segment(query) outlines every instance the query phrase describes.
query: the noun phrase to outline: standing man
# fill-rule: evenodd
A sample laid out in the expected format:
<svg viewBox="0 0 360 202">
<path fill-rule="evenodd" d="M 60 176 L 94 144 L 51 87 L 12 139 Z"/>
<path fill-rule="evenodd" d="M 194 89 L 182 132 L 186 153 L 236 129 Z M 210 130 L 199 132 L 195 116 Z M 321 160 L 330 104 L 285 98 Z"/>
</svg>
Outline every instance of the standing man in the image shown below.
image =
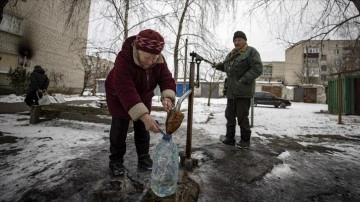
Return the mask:
<svg viewBox="0 0 360 202">
<path fill-rule="evenodd" d="M 149 154 L 149 144 L 150 138 L 149 131 L 155 132 L 159 132 L 159 127 L 151 115 L 150 116 L 152 102 L 153 92 L 158 84 L 162 95 L 162 104 L 165 110 L 169 111 L 172 107 L 175 100 L 175 93 L 176 85 L 171 73 L 164 58 L 161 53 L 164 47 L 164 38 L 157 32 L 148 28 L 138 33 L 138 35 L 127 38 L 124 42 L 121 50 L 118 54 L 113 68 L 108 75 L 105 84 L 107 105 L 112 118 L 110 133 L 110 157 L 109 168 L 115 176 L 123 175 L 125 171 L 124 162 L 124 156 L 126 152 L 126 141 L 128 128 L 130 120 L 133 120 L 135 145 L 138 157 L 138 167 L 142 168 L 146 170 L 151 170 L 153 162 Z"/>
<path fill-rule="evenodd" d="M 248 117 L 250 108 L 251 100 L 255 93 L 255 80 L 262 74 L 263 68 L 262 62 L 259 54 L 257 50 L 247 44 L 247 38 L 244 32 L 240 31 L 236 31 L 233 37 L 233 41 L 235 48 L 228 54 L 223 62 L 215 64 L 214 67 L 218 70 L 226 72 L 227 76 L 224 86 L 224 92 L 227 98 L 227 106 L 225 112 L 225 116 L 227 120 L 225 138 L 221 140 L 224 144 L 231 145 L 235 145 L 236 118 L 240 127 L 240 136 L 241 140 L 236 144 L 237 147 L 242 148 L 248 148 L 250 144 L 251 131 Z"/>
<path fill-rule="evenodd" d="M 30 81 L 28 89 L 26 95 L 24 102 L 30 107 L 33 105 L 38 105 L 39 96 L 40 98 L 44 95 L 41 94 L 44 93 L 47 89 L 49 85 L 49 79 L 45 72 L 45 70 L 39 65 L 35 65 L 33 71 L 30 75 Z"/>
</svg>

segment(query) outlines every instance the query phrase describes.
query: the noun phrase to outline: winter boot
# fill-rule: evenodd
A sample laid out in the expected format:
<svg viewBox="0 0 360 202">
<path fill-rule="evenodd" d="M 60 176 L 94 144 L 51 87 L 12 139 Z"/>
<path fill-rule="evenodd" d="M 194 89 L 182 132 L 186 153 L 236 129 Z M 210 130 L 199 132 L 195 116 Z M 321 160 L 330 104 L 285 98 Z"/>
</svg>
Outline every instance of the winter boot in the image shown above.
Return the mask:
<svg viewBox="0 0 360 202">
<path fill-rule="evenodd" d="M 229 145 L 234 146 L 235 144 L 235 126 L 233 127 L 228 126 L 227 129 L 226 133 L 225 138 L 221 140 L 223 143 Z"/>
<path fill-rule="evenodd" d="M 236 142 L 236 147 L 240 149 L 248 149 L 250 146 L 250 139 L 249 141 L 241 140 L 237 143 Z"/>
<path fill-rule="evenodd" d="M 120 176 L 124 175 L 125 171 L 125 166 L 123 164 L 123 160 L 110 160 L 109 165 L 109 167 L 111 171 L 114 176 Z"/>
<path fill-rule="evenodd" d="M 149 154 L 144 154 L 146 155 L 142 155 L 138 157 L 138 167 L 139 167 L 146 170 L 151 171 L 152 169 L 153 162 L 152 159 L 151 159 Z"/>
<path fill-rule="evenodd" d="M 241 140 L 236 144 L 236 148 L 237 147 L 241 149 L 248 149 L 250 147 L 250 143 L 251 131 L 249 127 L 241 127 L 240 125 L 240 132 L 241 130 L 240 134 Z"/>
</svg>

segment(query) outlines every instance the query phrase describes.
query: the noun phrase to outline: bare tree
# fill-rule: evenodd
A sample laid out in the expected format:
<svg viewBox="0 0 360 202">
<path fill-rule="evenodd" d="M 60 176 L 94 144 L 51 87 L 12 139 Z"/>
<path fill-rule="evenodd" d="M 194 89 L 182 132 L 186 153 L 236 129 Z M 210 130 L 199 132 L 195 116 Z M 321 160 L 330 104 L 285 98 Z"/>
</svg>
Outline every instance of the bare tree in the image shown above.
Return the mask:
<svg viewBox="0 0 360 202">
<path fill-rule="evenodd" d="M 62 88 L 63 90 L 65 86 L 64 79 L 64 74 L 61 72 L 52 69 L 50 70 L 49 71 L 48 75 L 50 82 L 51 80 L 50 85 L 55 91 L 59 92 L 60 91 L 61 93 Z"/>
<path fill-rule="evenodd" d="M 66 17 L 65 24 L 67 27 L 71 27 L 73 28 L 78 26 L 78 19 L 83 17 L 85 16 L 81 15 L 83 9 L 89 10 L 90 8 L 90 1 L 84 0 L 72 0 L 70 1 L 62 1 L 61 6 L 63 10 L 65 15 L 67 15 Z"/>
<path fill-rule="evenodd" d="M 113 62 L 111 62 L 105 59 L 102 59 L 97 53 L 93 56 L 86 55 L 86 56 L 79 54 L 79 56 L 81 59 L 82 66 L 78 68 L 80 68 L 84 71 L 84 75 L 83 88 L 80 94 L 82 96 L 83 96 L 86 89 L 91 89 L 91 95 L 95 96 L 97 91 L 97 87 L 98 79 L 104 79 L 110 71 L 113 66 Z"/>
<path fill-rule="evenodd" d="M 223 72 L 217 71 L 213 68 L 208 68 L 206 69 L 207 71 L 206 73 L 203 77 L 203 79 L 207 81 L 208 85 L 208 101 L 207 106 L 210 106 L 211 103 L 210 103 L 212 95 L 214 91 L 214 90 L 219 89 L 219 83 L 223 82 L 225 77 L 225 75 Z"/>
<path fill-rule="evenodd" d="M 360 0 L 321 0 L 317 1 L 305 0 L 296 1 L 286 0 L 254 0 L 248 14 L 252 15 L 259 10 L 266 12 L 270 24 L 277 22 L 273 28 L 278 30 L 278 39 L 290 45 L 294 45 L 294 42 L 288 39 L 295 33 L 300 33 L 304 35 L 304 38 L 321 40 L 331 37 L 335 35 L 348 39 L 359 40 L 360 36 L 360 28 L 359 24 L 360 14 Z M 275 17 L 278 21 L 273 21 Z M 269 16 L 274 16 L 273 18 Z"/>
<path fill-rule="evenodd" d="M 184 66 L 185 56 L 184 54 L 185 40 L 184 36 L 193 41 L 189 44 L 193 49 L 196 48 L 200 51 L 209 51 L 213 50 L 215 46 L 213 40 L 213 31 L 209 25 L 216 22 L 216 17 L 220 12 L 221 4 L 225 8 L 233 5 L 234 0 L 221 1 L 191 0 L 180 1 L 174 0 L 160 0 L 156 1 L 142 0 L 132 0 L 122 1 L 106 0 L 106 6 L 101 11 L 102 19 L 106 19 L 110 23 L 113 28 L 113 33 L 116 33 L 113 38 L 109 38 L 107 47 L 102 43 L 100 46 L 92 45 L 96 52 L 117 54 L 119 47 L 119 43 L 128 37 L 128 33 L 132 30 L 138 30 L 144 27 L 156 27 L 156 29 L 165 33 L 171 32 L 173 36 L 167 36 L 166 39 L 174 39 L 167 47 L 168 50 L 173 50 L 174 77 L 177 81 L 180 62 Z"/>
<path fill-rule="evenodd" d="M 118 1 L 112 0 L 104 0 L 99 3 L 96 11 L 99 13 L 99 17 L 95 20 L 99 22 L 99 26 L 95 28 L 100 34 L 105 30 L 111 34 L 105 37 L 99 37 L 95 40 L 103 39 L 97 42 L 93 41 L 89 41 L 90 48 L 95 52 L 111 57 L 116 56 L 119 51 L 121 47 L 121 43 L 127 38 L 128 38 L 130 33 L 134 34 L 145 27 L 152 27 L 157 19 L 161 19 L 165 16 L 170 14 L 167 12 L 163 12 L 161 13 L 152 9 L 151 8 L 155 1 L 147 0 L 122 0 Z"/>
<path fill-rule="evenodd" d="M 219 71 L 218 71 L 211 65 L 207 63 L 206 63 L 200 68 L 204 70 L 201 79 L 207 81 L 208 85 L 208 101 L 207 106 L 211 106 L 211 98 L 214 91 L 214 90 L 219 89 L 220 91 L 219 84 L 219 83 L 224 82 L 225 76 L 226 78 L 226 73 Z M 224 58 L 228 51 L 224 50 L 216 50 L 218 51 L 213 51 L 209 53 L 209 58 L 212 58 L 208 61 L 220 61 Z"/>
<path fill-rule="evenodd" d="M 358 69 L 360 68 L 360 47 L 344 47 L 343 49 L 344 53 L 342 56 L 342 62 L 341 69 L 337 72 L 342 72 L 342 71 Z"/>
<path fill-rule="evenodd" d="M 217 22 L 220 11 L 224 11 L 228 8 L 234 5 L 234 0 L 221 1 L 211 0 L 188 0 L 182 1 L 163 1 L 168 6 L 175 12 L 173 16 L 168 15 L 166 19 L 161 19 L 161 23 L 166 26 L 175 37 L 173 60 L 174 66 L 174 77 L 177 82 L 180 63 L 184 63 L 186 55 L 184 55 L 185 50 L 186 39 L 192 42 L 187 44 L 193 49 L 197 49 L 197 52 L 207 55 L 215 50 L 216 50 L 216 42 L 214 41 L 213 28 Z M 187 65 L 183 64 L 181 65 L 184 67 Z"/>
<path fill-rule="evenodd" d="M 300 85 L 307 84 L 316 84 L 320 83 L 320 81 L 318 77 L 318 74 L 315 69 L 308 67 L 305 65 L 304 64 L 301 68 L 295 71 L 295 74 L 298 80 Z"/>
<path fill-rule="evenodd" d="M 83 83 L 83 87 L 81 91 L 80 96 L 83 96 L 85 91 L 88 87 L 90 82 L 92 72 L 93 60 L 89 59 L 89 57 L 85 55 L 79 54 L 79 58 L 80 56 L 82 66 L 78 68 L 81 68 L 83 70 L 84 74 Z"/>
</svg>

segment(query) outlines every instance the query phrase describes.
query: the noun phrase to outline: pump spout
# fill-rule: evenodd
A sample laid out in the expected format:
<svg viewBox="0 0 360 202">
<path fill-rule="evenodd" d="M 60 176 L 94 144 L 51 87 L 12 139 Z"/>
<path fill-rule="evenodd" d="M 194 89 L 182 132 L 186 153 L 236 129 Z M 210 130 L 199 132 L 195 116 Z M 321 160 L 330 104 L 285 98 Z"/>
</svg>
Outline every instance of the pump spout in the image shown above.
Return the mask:
<svg viewBox="0 0 360 202">
<path fill-rule="evenodd" d="M 166 123 L 166 132 L 167 134 L 171 134 L 175 132 L 180 126 L 181 125 L 184 118 L 184 115 L 180 110 L 181 105 L 185 98 L 186 98 L 191 94 L 192 90 L 188 90 L 183 96 L 181 96 L 177 102 L 176 106 L 169 111 L 167 116 Z"/>
<path fill-rule="evenodd" d="M 190 89 L 182 95 L 177 102 L 176 107 L 175 105 L 175 110 L 176 112 L 180 111 L 180 108 L 182 103 L 185 99 L 186 98 L 191 94 L 192 90 Z"/>
</svg>

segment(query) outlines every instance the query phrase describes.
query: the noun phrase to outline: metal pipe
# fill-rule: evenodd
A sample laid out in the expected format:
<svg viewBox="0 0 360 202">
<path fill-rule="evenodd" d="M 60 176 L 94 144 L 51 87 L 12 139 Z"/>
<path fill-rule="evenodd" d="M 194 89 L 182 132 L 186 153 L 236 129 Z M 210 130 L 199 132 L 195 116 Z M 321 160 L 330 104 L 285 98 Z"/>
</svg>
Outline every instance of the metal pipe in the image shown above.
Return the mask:
<svg viewBox="0 0 360 202">
<path fill-rule="evenodd" d="M 250 127 L 252 128 L 254 125 L 254 97 L 250 99 L 252 100 L 250 101 L 251 105 L 251 122 Z"/>
<path fill-rule="evenodd" d="M 189 56 L 192 56 L 196 58 L 196 60 L 198 60 L 206 62 L 212 65 L 215 63 L 208 61 L 210 60 L 207 60 L 201 56 L 194 52 L 193 52 L 189 54 L 191 55 Z"/>
<path fill-rule="evenodd" d="M 193 164 L 197 161 L 193 161 L 191 158 L 192 136 L 192 131 L 193 113 L 194 91 L 194 87 L 199 87 L 200 82 L 199 79 L 199 68 L 201 61 L 202 60 L 211 64 L 214 64 L 206 60 L 194 52 L 191 52 L 190 55 L 192 57 L 192 61 L 190 63 L 189 85 L 189 90 L 184 97 L 184 98 L 188 96 L 189 96 L 188 101 L 188 111 L 187 128 L 186 149 L 185 159 L 183 163 L 184 163 L 184 166 L 187 171 L 191 171 L 193 168 Z M 195 61 L 197 64 L 197 83 L 195 86 Z M 179 106 L 177 110 L 180 110 Z M 180 103 L 181 104 L 182 100 Z"/>
<path fill-rule="evenodd" d="M 191 90 L 190 95 L 189 93 L 188 110 L 187 129 L 186 149 L 186 159 L 190 159 L 191 158 L 192 134 L 192 129 L 193 111 L 193 106 L 194 90 L 193 92 L 194 86 L 194 79 L 195 63 L 192 61 L 190 64 L 189 86 L 189 87 Z"/>
<path fill-rule="evenodd" d="M 200 86 L 200 84 L 199 73 L 201 60 L 196 59 L 197 69 L 196 82 L 194 83 L 194 87 L 195 87 L 199 88 Z"/>
<path fill-rule="evenodd" d="M 192 91 L 192 89 L 190 89 L 179 98 L 175 107 L 175 111 L 177 112 L 181 110 L 180 109 L 181 105 L 185 98 L 189 96 Z"/>
</svg>

